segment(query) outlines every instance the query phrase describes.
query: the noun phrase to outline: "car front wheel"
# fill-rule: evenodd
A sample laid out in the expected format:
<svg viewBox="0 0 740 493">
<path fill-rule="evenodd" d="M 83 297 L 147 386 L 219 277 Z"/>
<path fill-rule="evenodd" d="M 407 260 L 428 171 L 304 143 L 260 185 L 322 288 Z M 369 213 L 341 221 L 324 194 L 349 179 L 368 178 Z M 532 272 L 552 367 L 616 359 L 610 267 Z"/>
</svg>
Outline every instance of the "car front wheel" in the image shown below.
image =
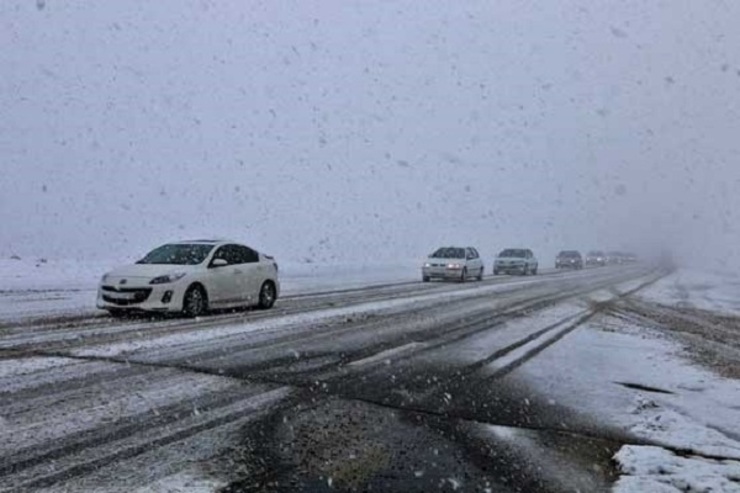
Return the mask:
<svg viewBox="0 0 740 493">
<path fill-rule="evenodd" d="M 276 289 L 274 283 L 270 281 L 265 281 L 262 286 L 260 290 L 259 299 L 259 308 L 263 309 L 267 309 L 271 308 L 274 304 L 276 300 L 277 296 Z"/>
<path fill-rule="evenodd" d="M 200 285 L 192 285 L 187 291 L 184 296 L 183 303 L 183 314 L 188 317 L 197 317 L 206 313 L 208 306 L 207 296 L 205 291 Z"/>
</svg>

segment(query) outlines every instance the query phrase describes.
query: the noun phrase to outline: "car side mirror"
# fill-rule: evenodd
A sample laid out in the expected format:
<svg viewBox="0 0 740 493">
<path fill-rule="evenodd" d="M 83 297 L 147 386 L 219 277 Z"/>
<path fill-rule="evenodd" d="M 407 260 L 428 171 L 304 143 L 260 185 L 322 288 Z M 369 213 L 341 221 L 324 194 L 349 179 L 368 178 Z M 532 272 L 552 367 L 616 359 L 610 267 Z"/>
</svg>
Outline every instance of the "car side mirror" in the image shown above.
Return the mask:
<svg viewBox="0 0 740 493">
<path fill-rule="evenodd" d="M 219 258 L 212 260 L 210 267 L 214 268 L 219 267 L 227 266 L 229 264 L 228 263 L 225 259 Z"/>
</svg>

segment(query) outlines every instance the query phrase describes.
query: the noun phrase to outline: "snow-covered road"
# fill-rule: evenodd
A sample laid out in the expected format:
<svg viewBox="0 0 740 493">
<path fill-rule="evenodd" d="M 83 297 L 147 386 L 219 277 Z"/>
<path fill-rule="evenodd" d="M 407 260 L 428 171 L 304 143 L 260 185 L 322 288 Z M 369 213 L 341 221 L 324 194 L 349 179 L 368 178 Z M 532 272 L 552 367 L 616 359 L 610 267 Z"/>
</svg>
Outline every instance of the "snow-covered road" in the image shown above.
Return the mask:
<svg viewBox="0 0 740 493">
<path fill-rule="evenodd" d="M 404 282 L 292 294 L 269 312 L 250 311 L 217 315 L 193 321 L 179 319 L 114 321 L 106 317 L 67 314 L 58 318 L 8 319 L 0 329 L 0 490 L 5 491 L 215 491 L 375 490 L 386 491 L 599 491 L 616 486 L 623 491 L 646 491 L 692 477 L 685 461 L 700 461 L 717 491 L 731 491 L 740 454 L 736 426 L 740 404 L 738 382 L 712 368 L 701 368 L 708 354 L 683 353 L 671 334 L 650 319 L 648 309 L 671 309 L 654 302 L 666 282 L 662 272 L 636 266 L 557 273 L 528 278 L 504 277 L 468 284 Z M 659 457 L 667 458 L 676 474 L 651 474 Z M 718 352 L 731 359 L 731 342 Z"/>
</svg>

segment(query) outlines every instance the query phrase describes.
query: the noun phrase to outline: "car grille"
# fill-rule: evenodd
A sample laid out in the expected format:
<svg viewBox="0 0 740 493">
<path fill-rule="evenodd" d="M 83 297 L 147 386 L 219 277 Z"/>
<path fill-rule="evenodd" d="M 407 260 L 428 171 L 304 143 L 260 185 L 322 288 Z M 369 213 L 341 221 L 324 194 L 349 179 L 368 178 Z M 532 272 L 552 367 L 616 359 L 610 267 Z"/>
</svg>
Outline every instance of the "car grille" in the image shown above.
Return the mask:
<svg viewBox="0 0 740 493">
<path fill-rule="evenodd" d="M 136 304 L 146 301 L 152 292 L 152 288 L 118 288 L 111 286 L 103 286 L 102 289 L 103 292 L 102 296 L 104 301 L 121 306 Z"/>
</svg>

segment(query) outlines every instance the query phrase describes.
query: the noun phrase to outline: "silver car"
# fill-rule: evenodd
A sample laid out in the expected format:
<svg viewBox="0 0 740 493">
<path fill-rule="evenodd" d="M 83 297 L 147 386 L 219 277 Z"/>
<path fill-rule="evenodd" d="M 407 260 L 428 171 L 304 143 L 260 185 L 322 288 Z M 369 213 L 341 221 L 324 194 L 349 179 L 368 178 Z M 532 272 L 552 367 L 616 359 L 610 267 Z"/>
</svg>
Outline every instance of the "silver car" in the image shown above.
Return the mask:
<svg viewBox="0 0 740 493">
<path fill-rule="evenodd" d="M 511 248 L 503 250 L 499 253 L 494 263 L 493 270 L 493 275 L 505 274 L 536 275 L 538 271 L 538 260 L 530 249 L 518 248 Z"/>
<path fill-rule="evenodd" d="M 607 259 L 605 254 L 601 251 L 590 251 L 586 256 L 585 262 L 586 266 L 605 266 L 607 263 Z"/>
<path fill-rule="evenodd" d="M 442 247 L 429 256 L 422 267 L 422 281 L 427 282 L 433 279 L 440 279 L 455 280 L 463 282 L 471 278 L 482 280 L 484 272 L 484 265 L 477 250 L 472 247 Z"/>
</svg>

